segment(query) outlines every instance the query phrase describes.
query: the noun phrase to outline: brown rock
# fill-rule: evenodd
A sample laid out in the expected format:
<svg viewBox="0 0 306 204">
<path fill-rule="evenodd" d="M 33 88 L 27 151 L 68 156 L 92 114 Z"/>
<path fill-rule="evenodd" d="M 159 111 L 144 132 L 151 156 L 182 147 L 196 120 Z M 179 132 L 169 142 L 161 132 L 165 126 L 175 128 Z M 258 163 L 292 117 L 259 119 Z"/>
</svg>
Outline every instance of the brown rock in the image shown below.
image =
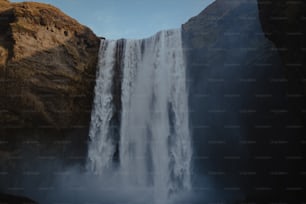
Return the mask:
<svg viewBox="0 0 306 204">
<path fill-rule="evenodd" d="M 100 39 L 89 29 L 63 13 L 58 9 L 50 5 L 30 2 L 24 3 L 9 3 L 8 1 L 0 0 L 0 147 L 1 151 L 0 164 L 0 171 L 10 171 L 22 168 L 28 164 L 39 168 L 37 164 L 45 166 L 39 156 L 49 156 L 72 163 L 79 163 L 86 160 L 87 144 L 96 68 Z M 0 182 L 6 187 L 9 181 L 4 180 Z M 11 157 L 22 158 L 18 160 L 12 160 Z M 52 164 L 55 168 L 58 164 Z"/>
<path fill-rule="evenodd" d="M 1 82 L 0 91 L 1 98 L 0 113 L 0 127 L 5 129 L 10 128 L 39 128 L 47 126 L 56 129 L 63 129 L 81 126 L 88 129 L 90 118 L 90 114 L 97 58 L 100 41 L 90 29 L 80 24 L 75 20 L 66 15 L 56 8 L 50 5 L 38 3 L 12 3 L 2 0 L 0 12 L 0 78 Z"/>
</svg>

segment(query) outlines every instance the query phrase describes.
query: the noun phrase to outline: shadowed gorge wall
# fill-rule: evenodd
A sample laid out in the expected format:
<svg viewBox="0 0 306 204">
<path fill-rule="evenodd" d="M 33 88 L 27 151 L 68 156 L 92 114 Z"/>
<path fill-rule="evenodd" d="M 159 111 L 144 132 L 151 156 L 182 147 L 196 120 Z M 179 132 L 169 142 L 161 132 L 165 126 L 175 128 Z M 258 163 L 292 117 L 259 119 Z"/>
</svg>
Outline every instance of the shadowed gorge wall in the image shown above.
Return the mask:
<svg viewBox="0 0 306 204">
<path fill-rule="evenodd" d="M 299 186 L 303 189 L 304 183 L 299 174 L 306 168 L 299 160 L 293 158 L 303 158 L 303 129 L 300 119 L 290 107 L 289 102 L 296 100 L 295 96 L 288 94 L 289 87 L 284 66 L 276 47 L 266 36 L 262 30 L 258 12 L 257 1 L 247 1 L 243 0 L 233 1 L 217 0 L 197 16 L 193 17 L 183 25 L 185 47 L 188 63 L 191 116 L 193 131 L 195 150 L 194 162 L 196 174 L 202 176 L 202 180 L 196 180 L 195 188 L 209 195 L 224 195 L 223 200 L 231 199 L 258 202 L 281 201 L 289 203 L 303 198 L 303 191 L 293 191 L 285 190 L 293 186 Z M 285 176 L 276 177 L 277 172 L 285 172 Z M 264 187 L 268 190 L 260 190 Z M 213 196 L 211 201 L 215 201 Z"/>
<path fill-rule="evenodd" d="M 286 127 L 291 129 L 287 134 L 286 140 L 290 150 L 291 149 L 296 149 L 293 151 L 291 150 L 291 154 L 286 153 L 287 158 L 291 158 L 282 169 L 294 179 L 288 181 L 288 183 L 283 185 L 290 189 L 290 186 L 300 186 L 295 188 L 296 190 L 291 193 L 292 197 L 296 197 L 297 201 L 305 200 L 305 195 L 301 197 L 297 190 L 300 189 L 300 193 L 305 190 L 305 180 L 303 176 L 306 168 L 305 163 L 301 161 L 305 156 L 305 142 L 304 138 L 306 131 L 305 125 L 306 119 L 305 111 L 306 107 L 305 71 L 306 63 L 305 65 L 306 29 L 306 5 L 305 1 L 299 0 L 295 1 L 285 0 L 272 0 L 268 1 L 258 0 L 258 4 L 260 21 L 263 31 L 267 39 L 271 40 L 275 45 L 275 50 L 279 53 L 285 74 L 284 81 L 287 85 L 286 93 L 287 91 L 288 104 L 287 111 L 292 114 Z M 295 173 L 287 172 L 286 169 L 291 169 L 296 168 Z M 284 181 L 283 177 L 280 181 Z M 288 167 L 292 165 L 295 167 Z M 292 155 L 297 155 L 293 157 Z"/>
<path fill-rule="evenodd" d="M 294 112 L 298 118 L 299 117 L 300 121 L 296 121 L 296 126 L 304 126 L 306 119 L 305 111 L 306 107 L 306 71 L 305 70 L 306 64 L 306 5 L 305 1 L 299 0 L 295 1 L 283 0 L 277 1 L 273 0 L 269 1 L 258 0 L 259 13 L 261 25 L 266 37 L 276 45 L 276 50 L 281 57 L 288 85 L 288 94 L 296 97 L 290 99 L 290 110 Z"/>
<path fill-rule="evenodd" d="M 305 92 L 305 52 L 306 42 L 305 38 L 306 32 L 306 5 L 305 1 L 299 0 L 295 1 L 283 0 L 278 1 L 274 0 L 268 1 L 258 0 L 259 13 L 261 24 L 267 38 L 274 42 L 285 66 L 289 84 L 292 85 L 291 91 L 292 93 Z"/>
</svg>

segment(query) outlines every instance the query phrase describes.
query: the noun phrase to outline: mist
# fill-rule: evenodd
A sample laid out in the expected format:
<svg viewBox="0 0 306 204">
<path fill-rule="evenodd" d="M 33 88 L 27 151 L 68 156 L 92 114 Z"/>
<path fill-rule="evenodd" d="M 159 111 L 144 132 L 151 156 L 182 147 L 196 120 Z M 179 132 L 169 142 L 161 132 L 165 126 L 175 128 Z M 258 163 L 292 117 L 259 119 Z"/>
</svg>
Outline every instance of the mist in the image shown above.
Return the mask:
<svg viewBox="0 0 306 204">
<path fill-rule="evenodd" d="M 217 202 L 235 203 L 239 199 L 244 197 L 239 193 L 234 193 L 230 191 L 221 191 L 213 185 L 211 178 L 194 174 L 193 177 L 194 186 L 190 191 L 186 191 L 178 194 L 174 194 L 170 195 L 166 203 L 158 201 L 154 194 L 154 187 L 141 187 L 125 182 L 124 176 L 118 168 L 111 168 L 104 172 L 103 175 L 98 175 L 84 169 L 84 167 L 78 166 L 71 167 L 65 167 L 60 171 L 52 172 L 54 173 L 40 171 L 44 176 L 39 176 L 35 178 L 27 176 L 20 180 L 24 189 L 23 195 L 31 197 L 39 203 L 44 204 L 121 204 L 125 203 L 132 204 L 151 204 L 155 203 L 170 204 L 187 204 L 185 203 L 199 204 Z M 201 187 L 195 183 L 202 183 Z M 49 178 L 45 177 L 47 174 Z"/>
<path fill-rule="evenodd" d="M 40 203 L 49 204 L 61 203 L 81 204 L 87 203 L 88 204 L 102 204 L 125 203 L 142 204 L 161 203 L 154 196 L 154 187 L 141 187 L 127 183 L 125 181 L 124 177 L 118 169 L 109 169 L 102 174 L 104 175 L 98 175 L 87 171 L 78 165 L 74 167 L 69 167 L 62 171 L 53 173 L 52 181 L 46 182 L 45 178 L 41 177 L 35 181 L 35 179 L 23 179 L 24 195 L 34 199 Z M 176 195 L 171 195 L 168 200 L 167 204 L 192 202 L 193 203 L 207 197 L 209 195 L 201 195 L 192 190 L 191 191 Z"/>
</svg>

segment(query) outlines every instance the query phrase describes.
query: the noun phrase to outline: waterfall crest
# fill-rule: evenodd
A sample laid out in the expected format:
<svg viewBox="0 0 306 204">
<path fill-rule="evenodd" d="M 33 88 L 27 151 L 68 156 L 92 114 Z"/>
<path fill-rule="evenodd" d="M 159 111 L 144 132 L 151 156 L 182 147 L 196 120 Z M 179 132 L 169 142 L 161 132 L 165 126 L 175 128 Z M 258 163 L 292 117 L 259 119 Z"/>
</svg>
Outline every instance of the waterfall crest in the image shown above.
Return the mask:
<svg viewBox="0 0 306 204">
<path fill-rule="evenodd" d="M 95 96 L 90 133 L 91 142 L 89 147 L 88 164 L 89 168 L 96 173 L 101 174 L 112 165 L 117 150 L 119 157 L 119 171 L 123 181 L 138 187 L 152 187 L 156 198 L 163 203 L 172 194 L 191 187 L 190 174 L 191 157 L 192 153 L 188 114 L 188 94 L 186 84 L 186 69 L 182 47 L 181 29 L 160 32 L 150 38 L 138 40 L 103 41 L 100 51 L 99 69 L 95 91 Z M 121 90 L 121 99 L 120 103 L 121 113 L 119 128 L 119 137 L 116 141 L 112 135 L 111 118 L 115 111 L 115 103 L 112 89 L 115 80 L 120 80 Z M 114 67 L 119 64 L 120 77 L 114 75 Z M 124 46 L 117 46 L 120 41 Z M 118 56 L 119 48 L 122 54 Z"/>
</svg>

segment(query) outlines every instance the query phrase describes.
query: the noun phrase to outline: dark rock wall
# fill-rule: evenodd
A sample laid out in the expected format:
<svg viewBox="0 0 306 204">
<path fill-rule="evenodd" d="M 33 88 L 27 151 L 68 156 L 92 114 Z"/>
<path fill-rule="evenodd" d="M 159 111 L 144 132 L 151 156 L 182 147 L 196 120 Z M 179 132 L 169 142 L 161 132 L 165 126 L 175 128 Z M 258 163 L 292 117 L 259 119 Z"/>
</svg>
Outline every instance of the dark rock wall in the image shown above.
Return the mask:
<svg viewBox="0 0 306 204">
<path fill-rule="evenodd" d="M 306 106 L 306 64 L 306 2 L 301 0 L 294 1 L 286 0 L 281 0 L 277 1 L 273 0 L 269 1 L 258 0 L 259 15 L 261 24 L 266 37 L 274 43 L 277 51 L 281 57 L 285 72 L 288 86 L 288 94 L 294 97 L 290 97 L 290 110 L 298 117 L 295 123 L 299 126 L 304 126 L 306 121 L 306 116 L 305 112 Z"/>
<path fill-rule="evenodd" d="M 306 50 L 306 2 L 302 0 L 293 1 L 287 0 L 272 0 L 268 1 L 258 0 L 259 13 L 261 24 L 267 38 L 271 40 L 276 46 L 284 64 L 286 69 L 286 73 L 290 84 L 290 92 L 298 94 L 306 93 L 305 78 L 305 73 L 306 60 L 305 56 Z"/>
<path fill-rule="evenodd" d="M 258 13 L 257 1 L 250 0 L 246 1 L 242 0 L 235 1 L 217 0 L 202 12 L 183 25 L 184 43 L 188 64 L 191 118 L 195 150 L 194 164 L 196 173 L 195 178 L 199 177 L 203 179 L 195 179 L 196 188 L 205 189 L 203 195 L 215 202 L 216 197 L 212 194 L 222 195 L 225 200 L 231 199 L 235 200 L 244 199 L 263 202 L 272 199 L 284 201 L 299 199 L 303 196 L 302 191 L 287 191 L 288 186 L 304 186 L 299 173 L 305 168 L 301 161 L 294 160 L 293 154 L 300 157 L 303 153 L 303 146 L 301 142 L 303 136 L 298 118 L 294 112 L 290 111 L 289 101 L 291 96 L 287 93 L 289 89 L 285 69 L 276 47 L 265 35 L 262 30 Z M 277 172 L 285 172 L 286 176 L 278 176 Z M 266 190 L 261 191 L 261 187 L 267 187 Z"/>
</svg>

